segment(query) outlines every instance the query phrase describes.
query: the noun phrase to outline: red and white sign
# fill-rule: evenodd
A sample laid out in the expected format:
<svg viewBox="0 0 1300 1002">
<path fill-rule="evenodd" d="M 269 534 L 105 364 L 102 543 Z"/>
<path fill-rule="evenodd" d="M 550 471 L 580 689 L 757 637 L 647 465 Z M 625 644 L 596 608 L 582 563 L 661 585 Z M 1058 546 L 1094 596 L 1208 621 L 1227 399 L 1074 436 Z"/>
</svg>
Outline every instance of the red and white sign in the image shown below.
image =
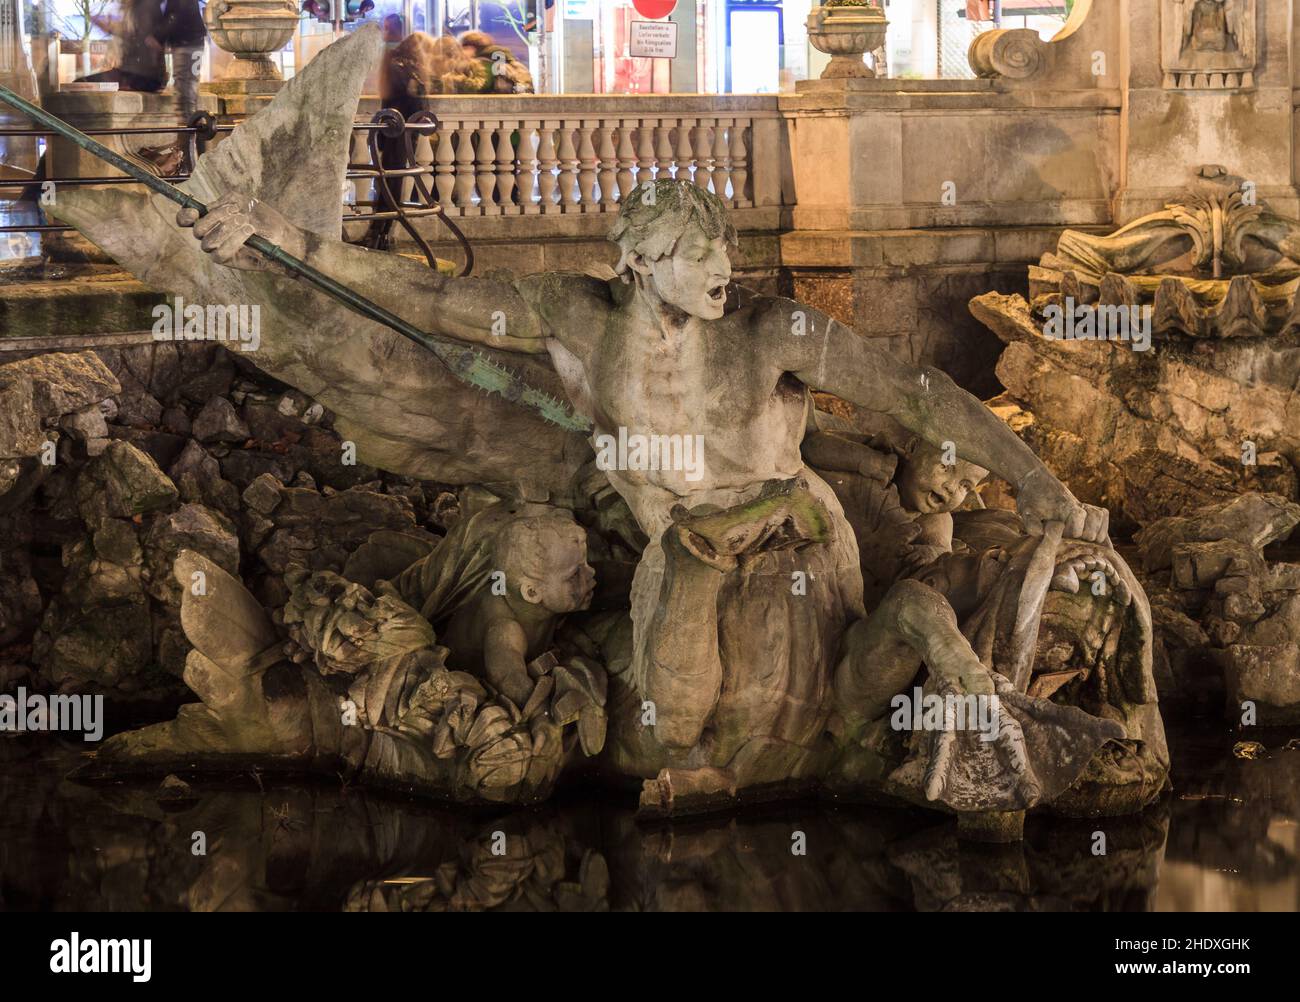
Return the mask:
<svg viewBox="0 0 1300 1002">
<path fill-rule="evenodd" d="M 633 0 L 633 5 L 636 11 L 645 18 L 653 20 L 660 19 L 667 17 L 674 11 L 677 0 Z"/>
</svg>

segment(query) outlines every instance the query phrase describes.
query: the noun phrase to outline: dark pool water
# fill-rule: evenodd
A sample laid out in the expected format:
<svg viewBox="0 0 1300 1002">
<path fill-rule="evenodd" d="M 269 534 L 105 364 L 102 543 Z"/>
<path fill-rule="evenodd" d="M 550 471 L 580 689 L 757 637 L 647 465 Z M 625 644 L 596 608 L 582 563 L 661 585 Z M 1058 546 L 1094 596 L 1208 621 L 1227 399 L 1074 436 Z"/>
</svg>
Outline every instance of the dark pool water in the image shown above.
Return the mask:
<svg viewBox="0 0 1300 1002">
<path fill-rule="evenodd" d="M 563 909 L 658 910 L 1287 910 L 1300 910 L 1300 739 L 1297 731 L 1256 735 L 1268 749 L 1255 760 L 1232 755 L 1237 736 L 1212 721 L 1171 734 L 1177 791 L 1142 817 L 1089 822 L 1030 818 L 1024 843 L 1004 848 L 958 843 L 953 824 L 927 813 L 804 805 L 669 824 L 639 825 L 626 803 L 571 794 L 542 810 L 467 814 L 342 788 L 337 783 L 283 784 L 264 779 L 194 787 L 195 800 L 160 802 L 157 783 L 89 787 L 65 781 L 81 750 L 68 741 L 0 739 L 0 908 L 11 910 L 321 910 Z M 1092 853 L 1098 830 L 1106 835 L 1106 855 Z"/>
</svg>

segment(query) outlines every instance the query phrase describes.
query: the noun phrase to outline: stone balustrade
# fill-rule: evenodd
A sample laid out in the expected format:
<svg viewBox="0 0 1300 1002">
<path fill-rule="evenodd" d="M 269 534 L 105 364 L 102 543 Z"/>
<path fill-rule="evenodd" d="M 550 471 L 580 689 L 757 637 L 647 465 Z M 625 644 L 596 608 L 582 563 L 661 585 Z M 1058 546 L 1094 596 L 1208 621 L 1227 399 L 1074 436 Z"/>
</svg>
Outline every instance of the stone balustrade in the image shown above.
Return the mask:
<svg viewBox="0 0 1300 1002">
<path fill-rule="evenodd" d="M 484 218 L 603 216 L 618 209 L 619 203 L 637 185 L 651 178 L 684 177 L 719 196 L 735 212 L 738 226 L 761 229 L 776 227 L 783 199 L 783 125 L 775 96 L 661 95 L 629 96 L 528 96 L 439 97 L 429 101 L 440 127 L 421 136 L 414 143 L 416 165 L 432 169 L 434 197 L 446 215 L 461 224 Z M 365 135 L 355 134 L 353 163 L 366 162 Z M 564 224 L 560 229 L 575 236 L 592 228 Z M 415 180 L 404 180 L 402 198 L 409 200 Z M 609 226 L 607 218 L 592 221 L 600 231 Z"/>
</svg>

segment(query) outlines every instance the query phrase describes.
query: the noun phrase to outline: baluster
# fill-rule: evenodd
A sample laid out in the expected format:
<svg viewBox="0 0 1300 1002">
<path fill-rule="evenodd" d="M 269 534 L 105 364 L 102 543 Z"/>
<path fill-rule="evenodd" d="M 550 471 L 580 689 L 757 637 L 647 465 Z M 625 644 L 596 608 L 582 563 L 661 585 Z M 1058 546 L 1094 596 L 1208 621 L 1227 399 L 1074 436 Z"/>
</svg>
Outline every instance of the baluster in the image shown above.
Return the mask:
<svg viewBox="0 0 1300 1002">
<path fill-rule="evenodd" d="M 438 201 L 444 212 L 449 215 L 459 215 L 454 200 L 454 154 L 453 139 L 456 127 L 444 119 L 437 134 L 438 143 L 435 158 L 435 179 Z"/>
<path fill-rule="evenodd" d="M 562 122 L 559 137 L 558 158 L 560 162 L 559 184 L 561 211 L 570 211 L 577 202 L 577 194 L 576 185 L 579 166 L 574 141 L 575 128 L 572 123 Z"/>
<path fill-rule="evenodd" d="M 726 204 L 731 205 L 733 200 L 727 190 L 731 175 L 730 169 L 731 161 L 728 134 L 734 127 L 734 120 L 718 119 L 714 129 L 711 178 L 714 194 Z"/>
<path fill-rule="evenodd" d="M 497 199 L 499 203 L 501 213 L 512 215 L 519 214 L 514 195 L 516 183 L 515 152 L 511 140 L 512 134 L 515 130 L 508 124 L 503 124 L 496 132 Z M 521 146 L 524 140 L 524 131 L 520 129 L 519 134 Z"/>
<path fill-rule="evenodd" d="M 633 170 L 637 165 L 635 148 L 633 144 L 634 123 L 625 119 L 620 121 L 618 131 L 618 170 L 617 175 L 618 197 L 620 203 L 636 184 L 635 176 Z"/>
<path fill-rule="evenodd" d="M 475 192 L 474 157 L 473 143 L 474 129 L 470 124 L 462 124 L 456 131 L 455 182 L 455 200 L 463 215 L 476 215 L 480 214 L 473 201 Z"/>
<path fill-rule="evenodd" d="M 710 184 L 714 170 L 714 132 L 719 124 L 711 118 L 702 118 L 695 133 L 695 184 L 707 191 L 710 190 Z"/>
<path fill-rule="evenodd" d="M 493 142 L 496 124 L 485 120 L 475 132 L 476 161 L 476 179 L 480 202 L 480 210 L 485 215 L 499 215 L 500 211 L 495 199 L 496 179 L 496 155 Z"/>
<path fill-rule="evenodd" d="M 653 169 L 655 164 L 654 145 L 655 119 L 649 119 L 638 122 L 637 131 L 637 163 L 636 184 L 642 185 L 654 179 Z"/>
<path fill-rule="evenodd" d="M 680 180 L 694 180 L 694 149 L 692 141 L 692 132 L 697 128 L 697 121 L 690 119 L 681 119 L 677 131 L 676 154 L 675 153 L 676 166 L 675 177 Z"/>
<path fill-rule="evenodd" d="M 738 207 L 750 205 L 747 183 L 749 173 L 748 152 L 745 139 L 746 125 L 743 121 L 737 120 L 732 127 L 730 136 L 731 178 L 734 195 L 734 205 Z"/>
<path fill-rule="evenodd" d="M 710 120 L 701 120 L 695 131 L 695 137 L 694 148 L 696 152 L 693 179 L 694 183 L 703 190 L 709 190 L 713 160 L 712 149 L 713 138 Z"/>
<path fill-rule="evenodd" d="M 672 170 L 674 166 L 674 154 L 672 140 L 673 125 L 670 120 L 660 120 L 660 126 L 655 129 L 656 139 L 656 178 L 664 178 L 672 176 Z"/>
<path fill-rule="evenodd" d="M 555 192 L 557 184 L 556 171 L 558 164 L 555 147 L 556 122 L 542 122 L 539 131 L 539 145 L 538 149 L 539 167 L 539 187 L 542 212 L 556 212 Z"/>
<path fill-rule="evenodd" d="M 426 174 L 425 188 L 433 189 L 433 184 L 429 183 L 433 178 L 435 155 L 429 132 L 422 129 L 417 134 L 412 145 L 413 149 L 414 166 L 421 168 Z M 404 200 L 414 200 L 415 184 L 415 178 L 406 178 L 402 188 Z"/>
<path fill-rule="evenodd" d="M 519 198 L 523 213 L 529 215 L 540 213 L 542 209 L 539 188 L 540 162 L 538 158 L 541 138 L 545 130 L 540 122 L 533 120 L 526 120 L 521 123 L 519 152 L 520 172 L 518 183 Z"/>
<path fill-rule="evenodd" d="M 598 211 L 595 193 L 598 163 L 594 144 L 597 122 L 584 121 L 579 125 L 578 160 L 578 187 L 582 212 Z"/>
<path fill-rule="evenodd" d="M 615 127 L 611 124 L 605 124 L 599 131 L 598 159 L 599 163 L 600 211 L 611 211 L 617 202 L 618 190 L 616 180 L 618 163 L 614 139 Z"/>
</svg>

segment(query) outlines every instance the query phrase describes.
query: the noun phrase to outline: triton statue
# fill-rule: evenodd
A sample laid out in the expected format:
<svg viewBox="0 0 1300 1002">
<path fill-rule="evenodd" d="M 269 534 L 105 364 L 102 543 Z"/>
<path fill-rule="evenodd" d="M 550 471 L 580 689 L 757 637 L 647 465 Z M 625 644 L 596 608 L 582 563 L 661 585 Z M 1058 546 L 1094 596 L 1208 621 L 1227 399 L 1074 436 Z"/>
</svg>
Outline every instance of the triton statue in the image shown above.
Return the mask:
<svg viewBox="0 0 1300 1002">
<path fill-rule="evenodd" d="M 998 418 L 939 371 L 907 364 L 812 308 L 733 285 L 728 252 L 737 235 L 720 200 L 683 178 L 642 181 L 625 196 L 610 236 L 620 251 L 613 279 L 551 272 L 510 281 L 442 276 L 409 259 L 341 242 L 340 207 L 318 193 L 341 188 L 351 117 L 363 78 L 381 48 L 377 31 L 363 28 L 324 51 L 262 111 L 201 159 L 186 189 L 208 206 L 206 215 L 121 187 L 60 193 L 56 211 L 148 284 L 197 302 L 258 302 L 264 311 L 262 346 L 248 360 L 327 405 L 366 463 L 442 483 L 512 485 L 474 498 L 445 539 L 401 574 L 298 575 L 287 606 L 267 613 L 237 579 L 196 554 L 182 553 L 175 570 L 182 585 L 202 573 L 207 588 L 185 594 L 182 621 L 192 646 L 185 679 L 202 700 L 170 722 L 111 739 L 89 771 L 99 773 L 228 763 L 343 768 L 378 783 L 459 800 L 535 802 L 565 774 L 640 782 L 643 810 L 668 814 L 797 791 L 904 800 L 969 814 L 1021 811 L 1042 804 L 1083 814 L 1136 811 L 1162 792 L 1169 766 L 1151 676 L 1150 615 L 1140 588 L 1108 542 L 1106 510 L 1081 504 Z M 1012 485 L 1019 516 L 990 511 L 950 529 L 947 549 L 864 604 L 859 539 L 833 491 L 800 454 L 814 388 L 889 417 L 918 441 Z M 423 349 L 339 305 L 246 245 L 258 236 L 418 327 L 508 361 L 531 387 L 560 395 L 593 427 L 589 438 L 500 397 L 475 394 Z M 978 698 L 994 709 L 992 730 L 961 732 L 949 715 L 921 731 L 890 726 L 897 698 L 914 687 L 953 706 Z M 631 581 L 594 580 L 588 552 L 629 554 Z M 1071 569 L 1102 568 L 1110 587 L 1083 589 Z"/>
</svg>

